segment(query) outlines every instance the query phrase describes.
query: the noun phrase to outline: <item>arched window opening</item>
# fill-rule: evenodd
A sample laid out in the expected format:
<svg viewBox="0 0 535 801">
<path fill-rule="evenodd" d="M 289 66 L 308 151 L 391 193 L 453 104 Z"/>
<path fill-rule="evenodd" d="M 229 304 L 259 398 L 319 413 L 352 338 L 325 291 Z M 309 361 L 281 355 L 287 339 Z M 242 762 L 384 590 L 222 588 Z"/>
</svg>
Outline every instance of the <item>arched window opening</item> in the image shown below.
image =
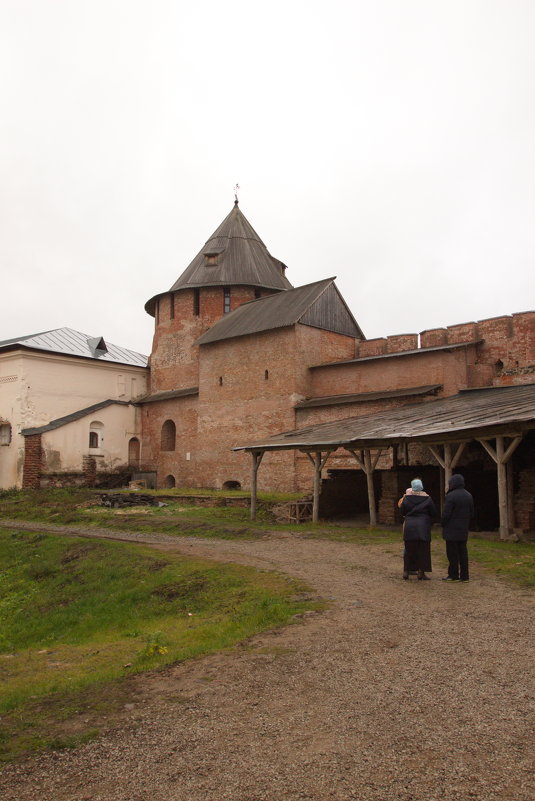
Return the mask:
<svg viewBox="0 0 535 801">
<path fill-rule="evenodd" d="M 175 423 L 171 420 L 166 420 L 162 426 L 161 435 L 161 451 L 174 451 L 176 442 L 176 428 Z"/>
<path fill-rule="evenodd" d="M 128 462 L 129 466 L 135 467 L 139 467 L 140 455 L 140 440 L 136 437 L 132 437 L 128 443 Z"/>
<path fill-rule="evenodd" d="M 221 375 L 219 378 L 219 386 L 222 386 L 223 384 L 223 378 Z"/>
<path fill-rule="evenodd" d="M 11 429 L 11 425 L 8 423 L 0 423 L 0 446 L 8 446 L 11 442 L 12 436 Z"/>
<path fill-rule="evenodd" d="M 264 379 L 267 380 L 269 379 L 269 371 L 266 369 L 264 372 Z"/>
<path fill-rule="evenodd" d="M 194 316 L 200 316 L 200 289 L 196 288 L 193 291 L 193 312 Z"/>
<path fill-rule="evenodd" d="M 164 488 L 173 488 L 176 486 L 176 482 L 175 477 L 171 474 L 170 474 L 165 477 L 163 484 Z"/>
<path fill-rule="evenodd" d="M 93 450 L 97 450 L 101 447 L 103 440 L 103 434 L 104 426 L 101 422 L 97 421 L 93 421 L 90 425 L 89 436 L 89 448 Z"/>
<path fill-rule="evenodd" d="M 227 490 L 240 490 L 241 488 L 241 484 L 239 481 L 235 480 L 228 480 L 223 483 L 222 489 Z"/>
</svg>

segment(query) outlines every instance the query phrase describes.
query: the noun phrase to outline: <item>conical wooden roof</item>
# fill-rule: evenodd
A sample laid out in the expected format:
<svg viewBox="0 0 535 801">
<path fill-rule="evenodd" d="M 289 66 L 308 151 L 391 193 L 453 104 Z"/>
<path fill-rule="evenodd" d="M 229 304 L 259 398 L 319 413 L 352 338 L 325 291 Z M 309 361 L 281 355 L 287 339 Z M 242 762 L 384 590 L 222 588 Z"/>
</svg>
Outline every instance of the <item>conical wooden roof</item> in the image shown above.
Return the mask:
<svg viewBox="0 0 535 801">
<path fill-rule="evenodd" d="M 293 287 L 284 275 L 285 265 L 270 254 L 265 245 L 240 209 L 236 201 L 233 208 L 186 269 L 168 291 L 211 286 L 221 286 L 244 285 L 273 290 L 287 290 Z M 154 314 L 156 295 L 144 305 L 148 313 Z"/>
</svg>

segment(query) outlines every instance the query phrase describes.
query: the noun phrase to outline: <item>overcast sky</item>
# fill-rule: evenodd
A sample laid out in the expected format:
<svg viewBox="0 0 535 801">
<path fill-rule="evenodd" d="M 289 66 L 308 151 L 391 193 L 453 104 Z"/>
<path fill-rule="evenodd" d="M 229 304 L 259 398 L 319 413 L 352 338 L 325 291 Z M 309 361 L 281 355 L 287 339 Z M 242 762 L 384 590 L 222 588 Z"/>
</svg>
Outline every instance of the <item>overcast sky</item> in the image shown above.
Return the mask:
<svg viewBox="0 0 535 801">
<path fill-rule="evenodd" d="M 168 290 L 233 206 L 233 184 L 240 183 L 240 207 L 273 255 L 288 265 L 287 277 L 296 287 L 332 275 L 367 337 L 402 333 L 532 309 L 535 302 L 535 2 L 526 0 L 275 0 L 269 2 L 204 0 L 0 0 L 0 253 L 3 293 L 0 340 L 64 326 L 149 354 L 154 323 L 142 306 L 154 294 Z"/>
</svg>

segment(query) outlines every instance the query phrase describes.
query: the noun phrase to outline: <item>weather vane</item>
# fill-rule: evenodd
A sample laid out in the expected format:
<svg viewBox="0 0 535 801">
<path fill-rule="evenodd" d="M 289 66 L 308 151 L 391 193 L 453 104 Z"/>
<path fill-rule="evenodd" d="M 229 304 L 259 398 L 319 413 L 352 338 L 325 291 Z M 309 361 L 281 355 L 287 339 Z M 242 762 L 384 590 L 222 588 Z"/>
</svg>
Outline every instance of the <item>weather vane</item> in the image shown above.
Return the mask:
<svg viewBox="0 0 535 801">
<path fill-rule="evenodd" d="M 234 205 L 237 206 L 239 201 L 238 198 L 238 192 L 240 188 L 239 184 L 237 182 L 234 187 L 235 199 Z"/>
</svg>

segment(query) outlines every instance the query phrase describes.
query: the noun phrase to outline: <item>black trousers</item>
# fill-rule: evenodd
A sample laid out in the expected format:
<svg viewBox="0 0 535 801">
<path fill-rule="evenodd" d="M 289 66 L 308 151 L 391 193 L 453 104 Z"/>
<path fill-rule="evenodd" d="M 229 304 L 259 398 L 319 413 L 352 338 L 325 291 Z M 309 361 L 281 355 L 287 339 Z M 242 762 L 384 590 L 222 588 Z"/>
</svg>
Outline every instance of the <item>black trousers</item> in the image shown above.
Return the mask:
<svg viewBox="0 0 535 801">
<path fill-rule="evenodd" d="M 467 540 L 466 540 L 454 541 L 446 540 L 446 552 L 449 563 L 448 572 L 448 576 L 453 579 L 469 580 Z"/>
</svg>

